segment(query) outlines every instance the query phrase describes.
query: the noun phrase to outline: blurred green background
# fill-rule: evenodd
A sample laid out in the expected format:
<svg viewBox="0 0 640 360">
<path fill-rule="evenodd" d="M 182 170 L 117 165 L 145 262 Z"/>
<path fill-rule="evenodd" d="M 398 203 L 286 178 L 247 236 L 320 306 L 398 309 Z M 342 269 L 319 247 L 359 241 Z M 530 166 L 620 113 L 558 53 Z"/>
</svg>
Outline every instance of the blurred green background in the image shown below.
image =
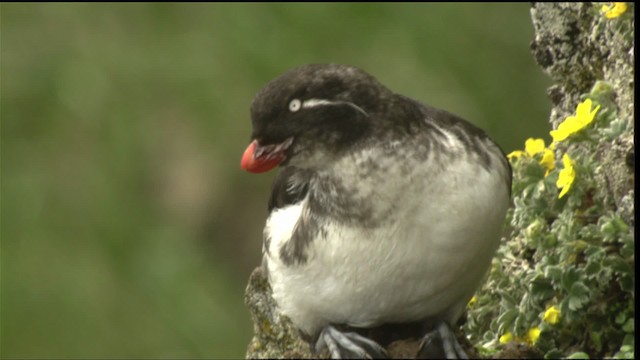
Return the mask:
<svg viewBox="0 0 640 360">
<path fill-rule="evenodd" d="M 253 175 L 240 171 L 238 162 L 251 134 L 248 108 L 253 96 L 264 83 L 291 67 L 306 63 L 331 62 L 351 64 L 367 70 L 395 91 L 457 113 L 487 130 L 507 152 L 521 147 L 525 138 L 546 134 L 549 105 L 544 92 L 549 82 L 530 56 L 529 43 L 533 36 L 528 4 L 152 4 L 2 4 L 0 9 L 1 83 L 1 357 L 61 358 L 214 358 L 243 357 L 253 328 L 241 297 L 250 272 L 260 262 L 261 236 L 270 182 L 275 174 Z"/>
</svg>

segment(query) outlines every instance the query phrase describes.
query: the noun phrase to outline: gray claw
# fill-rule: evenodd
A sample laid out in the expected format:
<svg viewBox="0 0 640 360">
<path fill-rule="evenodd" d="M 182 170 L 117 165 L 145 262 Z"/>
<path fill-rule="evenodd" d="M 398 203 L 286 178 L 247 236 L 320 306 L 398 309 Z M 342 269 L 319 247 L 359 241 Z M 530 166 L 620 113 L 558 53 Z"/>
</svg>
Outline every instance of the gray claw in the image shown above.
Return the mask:
<svg viewBox="0 0 640 360">
<path fill-rule="evenodd" d="M 374 341 L 358 334 L 354 332 L 342 332 L 330 325 L 323 329 L 315 345 L 316 352 L 321 352 L 326 346 L 329 350 L 332 359 L 363 359 L 388 358 L 385 349 Z"/>
<path fill-rule="evenodd" d="M 444 352 L 444 356 L 448 359 L 468 359 L 468 356 L 459 343 L 449 325 L 445 322 L 441 322 L 435 329 L 424 336 L 421 344 L 419 354 L 426 358 L 439 357 L 432 353 L 430 348 L 435 345 L 437 337 L 442 342 L 442 351 Z"/>
</svg>

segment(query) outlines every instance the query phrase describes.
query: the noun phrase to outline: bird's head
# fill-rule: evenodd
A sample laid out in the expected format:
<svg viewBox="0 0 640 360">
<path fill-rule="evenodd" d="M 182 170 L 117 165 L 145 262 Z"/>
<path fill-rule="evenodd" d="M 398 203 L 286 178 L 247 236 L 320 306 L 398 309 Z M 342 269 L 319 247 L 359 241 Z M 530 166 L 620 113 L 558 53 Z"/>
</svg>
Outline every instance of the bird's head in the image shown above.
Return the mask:
<svg viewBox="0 0 640 360">
<path fill-rule="evenodd" d="M 291 69 L 269 83 L 257 93 L 251 105 L 252 131 L 252 141 L 245 151 L 241 161 L 241 167 L 245 170 L 256 173 L 268 171 L 278 165 L 294 165 L 301 168 L 319 169 L 367 136 L 384 103 L 383 99 L 392 93 L 370 75 L 355 67 L 335 64 L 321 65 L 313 64 Z"/>
</svg>

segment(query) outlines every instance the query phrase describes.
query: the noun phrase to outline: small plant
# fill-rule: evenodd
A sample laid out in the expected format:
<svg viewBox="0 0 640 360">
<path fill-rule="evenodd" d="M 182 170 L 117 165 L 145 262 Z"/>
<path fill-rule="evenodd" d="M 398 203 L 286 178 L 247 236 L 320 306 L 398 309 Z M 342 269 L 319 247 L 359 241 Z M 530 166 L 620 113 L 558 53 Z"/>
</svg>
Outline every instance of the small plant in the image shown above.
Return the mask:
<svg viewBox="0 0 640 360">
<path fill-rule="evenodd" d="M 479 344 L 481 354 L 490 355 L 500 350 L 503 345 L 514 341 L 529 344 L 544 353 L 546 358 L 566 357 L 573 358 L 606 357 L 624 358 L 633 357 L 635 345 L 634 312 L 635 297 L 634 246 L 633 229 L 612 208 L 594 178 L 598 165 L 595 157 L 598 141 L 611 141 L 626 130 L 629 119 L 620 119 L 611 98 L 611 88 L 606 82 L 598 82 L 576 107 L 576 113 L 569 116 L 550 134 L 553 140 L 547 148 L 542 139 L 527 139 L 524 151 L 515 151 L 508 155 L 513 168 L 513 205 L 507 216 L 507 235 L 495 258 L 487 281 L 469 306 L 465 331 L 472 343 Z"/>
</svg>

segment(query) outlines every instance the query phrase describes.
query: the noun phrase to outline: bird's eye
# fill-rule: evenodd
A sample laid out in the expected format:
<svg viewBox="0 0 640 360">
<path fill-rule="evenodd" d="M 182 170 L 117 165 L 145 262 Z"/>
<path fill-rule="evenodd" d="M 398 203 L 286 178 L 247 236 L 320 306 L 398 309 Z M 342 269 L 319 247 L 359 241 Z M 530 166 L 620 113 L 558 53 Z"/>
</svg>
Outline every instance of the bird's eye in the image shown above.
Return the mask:
<svg viewBox="0 0 640 360">
<path fill-rule="evenodd" d="M 290 102 L 289 106 L 289 110 L 292 112 L 297 112 L 299 109 L 300 111 L 301 105 L 302 105 L 300 100 L 298 99 L 294 99 Z"/>
</svg>

